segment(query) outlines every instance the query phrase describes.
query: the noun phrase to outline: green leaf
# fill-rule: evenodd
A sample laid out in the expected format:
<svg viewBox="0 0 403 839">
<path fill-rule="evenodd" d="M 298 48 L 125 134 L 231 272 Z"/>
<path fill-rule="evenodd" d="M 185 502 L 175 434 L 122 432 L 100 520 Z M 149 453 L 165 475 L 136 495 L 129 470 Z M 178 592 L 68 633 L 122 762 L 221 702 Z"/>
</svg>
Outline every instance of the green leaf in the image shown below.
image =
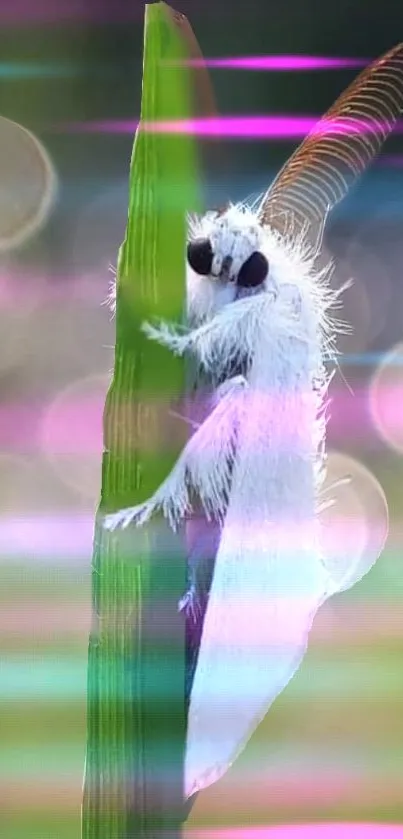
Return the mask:
<svg viewBox="0 0 403 839">
<path fill-rule="evenodd" d="M 186 554 L 181 534 L 175 535 L 161 519 L 144 528 L 111 533 L 101 527 L 105 511 L 133 505 L 153 492 L 172 466 L 182 443 L 169 415 L 169 407 L 184 391 L 186 374 L 184 361 L 146 340 L 140 329 L 142 320 L 156 317 L 177 321 L 182 319 L 185 296 L 186 213 L 199 208 L 196 142 L 192 136 L 145 132 L 142 122 L 192 117 L 191 76 L 180 62 L 187 55 L 178 17 L 165 3 L 146 5 L 141 119 L 134 143 L 130 171 L 128 219 L 125 239 L 119 251 L 117 278 L 115 368 L 104 412 L 104 446 L 101 500 L 95 528 L 93 564 L 93 626 L 89 641 L 87 723 L 87 748 L 82 817 L 82 839 L 119 839 L 179 836 L 182 817 L 183 763 L 186 725 L 184 695 L 184 622 L 176 607 L 185 586 Z"/>
</svg>

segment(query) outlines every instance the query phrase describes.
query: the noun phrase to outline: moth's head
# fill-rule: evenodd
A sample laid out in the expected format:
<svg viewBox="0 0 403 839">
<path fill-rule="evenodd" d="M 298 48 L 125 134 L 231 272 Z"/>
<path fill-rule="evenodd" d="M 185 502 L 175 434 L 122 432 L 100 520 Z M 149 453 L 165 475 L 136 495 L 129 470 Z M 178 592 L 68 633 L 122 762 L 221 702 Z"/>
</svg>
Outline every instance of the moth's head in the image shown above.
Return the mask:
<svg viewBox="0 0 403 839">
<path fill-rule="evenodd" d="M 215 285 L 217 292 L 225 288 L 233 290 L 233 298 L 237 296 L 238 289 L 256 289 L 264 283 L 269 271 L 268 259 L 261 250 L 263 231 L 261 225 L 253 212 L 242 206 L 230 205 L 226 210 L 207 213 L 203 218 L 192 224 L 187 249 L 187 259 L 190 269 L 198 276 Z"/>
</svg>

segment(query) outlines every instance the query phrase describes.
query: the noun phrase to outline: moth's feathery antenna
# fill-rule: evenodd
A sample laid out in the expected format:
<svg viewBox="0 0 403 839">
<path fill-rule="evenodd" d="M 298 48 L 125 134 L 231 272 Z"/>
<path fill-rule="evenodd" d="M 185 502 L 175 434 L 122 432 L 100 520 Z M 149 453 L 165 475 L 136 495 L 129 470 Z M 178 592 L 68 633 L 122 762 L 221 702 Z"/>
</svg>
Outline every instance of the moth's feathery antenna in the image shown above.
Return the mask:
<svg viewBox="0 0 403 839">
<path fill-rule="evenodd" d="M 327 213 L 346 195 L 350 187 L 380 150 L 385 140 L 392 130 L 403 109 L 403 43 L 400 43 L 383 56 L 368 66 L 339 97 L 283 167 L 267 191 L 260 208 L 260 216 L 263 224 L 272 224 L 281 228 L 280 214 L 285 209 L 292 213 L 298 226 L 309 223 L 313 249 L 317 251 L 317 245 L 322 235 Z"/>
</svg>

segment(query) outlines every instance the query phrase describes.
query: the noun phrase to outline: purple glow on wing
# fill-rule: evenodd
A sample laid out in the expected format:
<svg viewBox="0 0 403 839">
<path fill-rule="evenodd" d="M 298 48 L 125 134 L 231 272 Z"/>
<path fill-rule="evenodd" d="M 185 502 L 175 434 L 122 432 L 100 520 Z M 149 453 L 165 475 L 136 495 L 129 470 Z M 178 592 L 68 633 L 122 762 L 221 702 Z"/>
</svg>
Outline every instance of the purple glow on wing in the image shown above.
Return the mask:
<svg viewBox="0 0 403 839">
<path fill-rule="evenodd" d="M 365 66 L 368 62 L 368 59 L 324 57 L 320 56 L 288 55 L 269 55 L 267 56 L 244 56 L 210 59 L 191 59 L 185 62 L 187 66 L 198 67 L 206 66 L 213 68 L 250 70 L 277 71 L 303 71 L 350 68 Z"/>
<path fill-rule="evenodd" d="M 319 123 L 318 117 L 306 116 L 267 116 L 235 117 L 218 117 L 190 120 L 147 122 L 142 123 L 142 129 L 150 133 L 195 135 L 208 138 L 223 137 L 238 139 L 302 139 L 310 132 L 320 135 L 330 132 L 334 134 L 363 134 L 370 129 L 370 124 L 362 120 L 323 120 Z M 139 125 L 139 121 L 105 121 L 70 124 L 62 128 L 69 133 L 87 133 L 134 134 Z M 402 132 L 403 122 L 396 126 L 395 131 Z"/>
</svg>

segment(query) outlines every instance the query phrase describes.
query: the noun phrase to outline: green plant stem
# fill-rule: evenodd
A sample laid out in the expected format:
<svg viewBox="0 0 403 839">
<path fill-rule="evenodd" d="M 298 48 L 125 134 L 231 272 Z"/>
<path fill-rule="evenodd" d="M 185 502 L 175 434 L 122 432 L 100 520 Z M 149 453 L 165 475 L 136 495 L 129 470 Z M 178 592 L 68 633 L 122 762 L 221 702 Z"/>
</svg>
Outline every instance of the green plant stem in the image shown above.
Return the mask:
<svg viewBox="0 0 403 839">
<path fill-rule="evenodd" d="M 135 140 L 130 171 L 128 220 L 125 239 L 118 255 L 115 366 L 104 414 L 104 445 L 101 500 L 95 526 L 93 562 L 93 625 L 89 642 L 88 668 L 87 745 L 82 814 L 82 839 L 145 839 L 180 836 L 183 813 L 183 766 L 186 726 L 184 698 L 185 667 L 184 622 L 176 607 L 185 587 L 186 555 L 182 534 L 175 535 L 162 519 L 139 530 L 134 527 L 112 534 L 102 528 L 104 513 L 137 503 L 155 490 L 175 461 L 182 441 L 168 408 L 184 392 L 185 363 L 146 339 L 140 330 L 141 321 L 155 317 L 178 321 L 182 316 L 185 292 L 186 211 L 198 209 L 196 140 L 186 135 L 165 135 L 144 131 L 141 122 L 192 117 L 186 68 L 163 63 L 187 56 L 174 12 L 163 2 L 146 6 L 141 121 Z"/>
</svg>

